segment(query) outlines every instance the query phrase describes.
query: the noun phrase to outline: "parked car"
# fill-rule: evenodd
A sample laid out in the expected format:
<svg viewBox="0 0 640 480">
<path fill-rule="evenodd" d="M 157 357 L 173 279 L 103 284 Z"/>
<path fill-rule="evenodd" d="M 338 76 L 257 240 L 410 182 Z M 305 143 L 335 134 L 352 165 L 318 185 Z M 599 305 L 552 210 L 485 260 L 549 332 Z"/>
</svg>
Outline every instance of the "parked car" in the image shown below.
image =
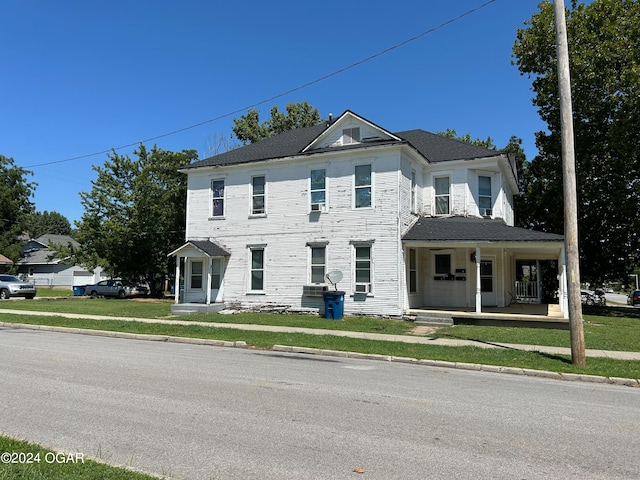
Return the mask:
<svg viewBox="0 0 640 480">
<path fill-rule="evenodd" d="M 146 295 L 148 293 L 148 289 L 143 286 L 133 284 L 133 283 L 117 279 L 102 280 L 96 284 L 85 286 L 85 294 L 95 298 L 99 296 L 123 298 Z"/>
<path fill-rule="evenodd" d="M 627 299 L 627 304 L 630 305 L 634 306 L 638 304 L 640 304 L 640 290 L 633 290 L 629 292 Z"/>
<path fill-rule="evenodd" d="M 36 287 L 33 283 L 20 280 L 18 277 L 11 275 L 4 275 L 0 275 L 0 299 L 8 299 L 11 297 L 24 297 L 28 299 L 33 299 L 35 296 L 37 291 Z"/>
</svg>

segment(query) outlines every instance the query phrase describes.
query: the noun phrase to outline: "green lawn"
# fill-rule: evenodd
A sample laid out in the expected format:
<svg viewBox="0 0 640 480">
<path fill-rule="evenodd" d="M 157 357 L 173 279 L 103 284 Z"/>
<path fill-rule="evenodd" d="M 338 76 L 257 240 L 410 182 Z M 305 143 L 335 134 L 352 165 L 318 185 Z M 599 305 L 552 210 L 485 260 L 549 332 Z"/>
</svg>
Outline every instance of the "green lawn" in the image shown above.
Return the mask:
<svg viewBox="0 0 640 480">
<path fill-rule="evenodd" d="M 61 454 L 27 442 L 0 435 L 0 453 L 4 454 L 0 465 L 0 480 L 95 480 L 99 479 L 122 480 L 157 480 L 157 477 L 147 475 L 122 468 L 114 467 L 86 458 L 83 452 L 78 452 Z"/>
<path fill-rule="evenodd" d="M 585 368 L 573 366 L 569 356 L 553 355 L 536 352 L 528 352 L 512 349 L 488 349 L 476 347 L 451 347 L 427 345 L 419 345 L 397 342 L 366 340 L 333 336 L 328 330 L 326 335 L 319 335 L 249 331 L 194 325 L 179 325 L 153 324 L 112 320 L 99 320 L 71 319 L 59 317 L 24 316 L 0 313 L 0 321 L 16 323 L 24 323 L 88 329 L 168 336 L 210 339 L 228 341 L 244 341 L 250 346 L 262 349 L 269 349 L 276 344 L 342 351 L 348 351 L 405 357 L 526 368 L 549 371 L 632 378 L 640 378 L 640 361 L 623 361 L 595 358 L 589 358 Z"/>
</svg>

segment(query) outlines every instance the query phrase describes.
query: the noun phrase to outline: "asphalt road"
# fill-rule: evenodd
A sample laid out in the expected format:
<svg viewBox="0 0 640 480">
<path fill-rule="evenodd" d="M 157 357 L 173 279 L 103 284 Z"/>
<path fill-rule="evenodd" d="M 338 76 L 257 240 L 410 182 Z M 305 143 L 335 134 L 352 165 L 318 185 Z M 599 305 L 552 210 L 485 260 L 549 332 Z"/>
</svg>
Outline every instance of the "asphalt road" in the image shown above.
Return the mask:
<svg viewBox="0 0 640 480">
<path fill-rule="evenodd" d="M 593 384 L 374 361 L 283 354 L 274 352 L 130 340 L 15 329 L 0 329 L 0 431 L 57 449 L 84 454 L 179 479 L 404 479 L 640 479 L 640 389 L 603 384 Z"/>
</svg>

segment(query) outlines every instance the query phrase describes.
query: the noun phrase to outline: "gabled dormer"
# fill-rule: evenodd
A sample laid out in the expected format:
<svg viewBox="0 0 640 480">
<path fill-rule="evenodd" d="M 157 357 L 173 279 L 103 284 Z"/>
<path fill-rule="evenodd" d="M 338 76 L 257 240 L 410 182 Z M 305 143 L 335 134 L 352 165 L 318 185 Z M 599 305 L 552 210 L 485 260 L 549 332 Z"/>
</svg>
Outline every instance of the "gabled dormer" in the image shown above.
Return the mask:
<svg viewBox="0 0 640 480">
<path fill-rule="evenodd" d="M 337 148 L 349 148 L 379 143 L 394 142 L 403 141 L 399 137 L 348 110 L 334 120 L 330 118 L 327 128 L 306 147 L 303 149 L 302 153 L 309 153 L 313 151 Z"/>
</svg>

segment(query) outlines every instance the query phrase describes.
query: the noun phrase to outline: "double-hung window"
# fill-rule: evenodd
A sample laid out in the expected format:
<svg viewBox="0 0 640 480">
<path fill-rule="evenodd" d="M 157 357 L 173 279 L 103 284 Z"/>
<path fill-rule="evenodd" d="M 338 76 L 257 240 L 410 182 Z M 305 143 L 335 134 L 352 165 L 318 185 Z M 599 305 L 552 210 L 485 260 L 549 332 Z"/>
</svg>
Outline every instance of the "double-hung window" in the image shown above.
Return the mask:
<svg viewBox="0 0 640 480">
<path fill-rule="evenodd" d="M 492 201 L 491 176 L 478 176 L 478 187 L 479 185 L 478 194 L 478 200 L 479 204 L 480 214 L 484 216 L 491 216 Z"/>
<path fill-rule="evenodd" d="M 373 268 L 372 259 L 372 248 L 371 244 L 354 244 L 354 276 L 355 280 L 354 293 L 367 294 L 372 293 L 372 272 Z"/>
<path fill-rule="evenodd" d="M 412 169 L 411 176 L 411 186 L 410 209 L 412 213 L 418 212 L 417 211 L 417 192 L 416 171 Z"/>
<path fill-rule="evenodd" d="M 212 180 L 211 184 L 212 200 L 212 217 L 224 217 L 225 186 L 224 180 Z"/>
<path fill-rule="evenodd" d="M 264 256 L 265 249 L 261 246 L 259 247 L 250 247 L 249 251 L 250 253 L 250 290 L 254 292 L 260 292 L 264 290 L 265 259 Z"/>
<path fill-rule="evenodd" d="M 311 283 L 325 283 L 326 265 L 326 246 L 310 246 L 310 277 Z"/>
<path fill-rule="evenodd" d="M 408 281 L 409 285 L 409 293 L 417 293 L 417 250 L 412 248 L 408 250 L 409 256 L 408 269 L 409 277 Z"/>
<path fill-rule="evenodd" d="M 436 215 L 448 215 L 450 212 L 450 181 L 449 177 L 437 177 L 434 179 L 435 197 L 435 211 Z"/>
<path fill-rule="evenodd" d="M 325 211 L 326 207 L 326 169 L 317 169 L 315 170 L 311 170 L 310 177 L 310 195 L 311 211 Z"/>
<path fill-rule="evenodd" d="M 265 191 L 266 185 L 265 176 L 253 176 L 252 179 L 252 202 L 251 215 L 265 215 L 266 213 Z"/>
<path fill-rule="evenodd" d="M 354 192 L 354 204 L 355 208 L 368 208 L 372 206 L 372 169 L 371 164 L 355 165 Z"/>
</svg>

